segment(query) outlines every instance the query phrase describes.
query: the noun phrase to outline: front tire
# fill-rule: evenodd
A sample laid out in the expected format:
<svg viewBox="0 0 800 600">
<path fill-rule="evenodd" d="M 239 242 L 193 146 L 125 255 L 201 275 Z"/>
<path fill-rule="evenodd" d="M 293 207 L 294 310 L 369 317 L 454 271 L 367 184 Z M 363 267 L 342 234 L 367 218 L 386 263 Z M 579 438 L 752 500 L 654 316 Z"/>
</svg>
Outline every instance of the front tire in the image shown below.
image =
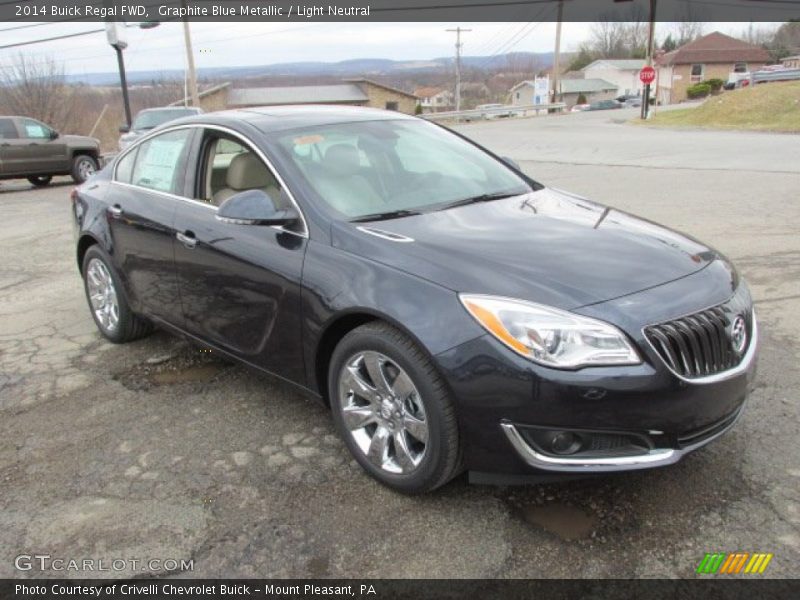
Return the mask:
<svg viewBox="0 0 800 600">
<path fill-rule="evenodd" d="M 82 184 L 98 171 L 98 164 L 96 159 L 89 155 L 78 155 L 74 157 L 71 171 L 71 175 L 75 183 Z"/>
<path fill-rule="evenodd" d="M 460 470 L 460 451 L 459 434 L 454 405 L 447 387 L 430 360 L 409 337 L 387 324 L 377 322 L 364 325 L 347 334 L 334 349 L 328 376 L 328 386 L 334 422 L 352 455 L 366 472 L 383 484 L 399 492 L 411 494 L 431 491 L 452 479 Z"/>
<path fill-rule="evenodd" d="M 85 290 L 91 313 L 96 325 L 103 336 L 113 343 L 124 343 L 143 337 L 152 331 L 152 327 L 149 323 L 133 313 L 128 304 L 120 281 L 107 254 L 98 245 L 93 245 L 87 250 L 83 260 L 82 269 Z"/>
<path fill-rule="evenodd" d="M 52 176 L 31 176 L 27 178 L 30 183 L 36 187 L 43 187 L 49 185 L 52 179 Z"/>
</svg>

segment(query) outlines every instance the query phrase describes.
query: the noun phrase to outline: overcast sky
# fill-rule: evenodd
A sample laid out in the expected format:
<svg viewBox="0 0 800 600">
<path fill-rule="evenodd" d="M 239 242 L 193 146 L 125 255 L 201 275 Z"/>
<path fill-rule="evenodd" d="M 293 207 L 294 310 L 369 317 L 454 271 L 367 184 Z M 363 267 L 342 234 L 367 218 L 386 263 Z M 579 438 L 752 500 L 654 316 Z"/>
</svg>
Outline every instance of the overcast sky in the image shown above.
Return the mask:
<svg viewBox="0 0 800 600">
<path fill-rule="evenodd" d="M 444 31 L 457 25 L 473 30 L 463 35 L 464 55 L 488 55 L 510 51 L 548 52 L 554 48 L 555 23 L 548 22 L 536 24 L 515 23 L 221 23 L 191 23 L 196 67 L 245 66 L 300 61 L 337 61 L 356 58 L 377 58 L 422 60 L 452 55 L 455 35 Z M 117 71 L 115 54 L 107 44 L 104 32 L 90 35 L 0 51 L 0 68 L 7 65 L 19 51 L 36 58 L 50 56 L 63 63 L 67 74 Z M 169 69 L 182 69 L 184 65 L 182 24 L 164 22 L 160 27 L 148 30 L 127 29 L 129 46 L 125 53 L 126 66 L 129 71 Z M 100 23 L 56 23 L 11 31 L 3 31 L 21 24 L 0 22 L 0 45 L 102 28 Z M 564 23 L 562 34 L 562 50 L 570 51 L 590 35 L 591 23 Z M 735 35 L 747 29 L 747 23 L 706 23 L 705 32 L 717 30 Z M 657 37 L 664 37 L 671 26 L 665 23 L 657 26 Z"/>
</svg>

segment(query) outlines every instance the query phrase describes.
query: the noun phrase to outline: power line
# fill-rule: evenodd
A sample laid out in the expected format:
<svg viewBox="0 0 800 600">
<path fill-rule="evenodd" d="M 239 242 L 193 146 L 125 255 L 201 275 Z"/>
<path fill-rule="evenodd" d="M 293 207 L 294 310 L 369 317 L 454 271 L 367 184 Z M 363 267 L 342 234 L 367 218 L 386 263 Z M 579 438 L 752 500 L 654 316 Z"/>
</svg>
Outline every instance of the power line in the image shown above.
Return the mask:
<svg viewBox="0 0 800 600">
<path fill-rule="evenodd" d="M 103 29 L 96 29 L 87 31 L 70 34 L 67 34 L 23 42 L 17 42 L 0 46 L 0 50 L 37 44 L 82 36 L 106 31 Z"/>
</svg>

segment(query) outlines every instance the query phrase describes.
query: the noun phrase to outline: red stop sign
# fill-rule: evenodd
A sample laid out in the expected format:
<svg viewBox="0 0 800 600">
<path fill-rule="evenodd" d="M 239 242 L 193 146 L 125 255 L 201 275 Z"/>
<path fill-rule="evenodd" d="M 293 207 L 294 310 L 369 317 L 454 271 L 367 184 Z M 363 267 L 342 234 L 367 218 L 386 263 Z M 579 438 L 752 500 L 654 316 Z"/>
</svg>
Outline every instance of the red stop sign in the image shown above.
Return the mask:
<svg viewBox="0 0 800 600">
<path fill-rule="evenodd" d="M 656 76 L 656 72 L 654 68 L 650 66 L 644 66 L 638 75 L 642 83 L 646 84 L 650 84 L 654 81 Z"/>
</svg>

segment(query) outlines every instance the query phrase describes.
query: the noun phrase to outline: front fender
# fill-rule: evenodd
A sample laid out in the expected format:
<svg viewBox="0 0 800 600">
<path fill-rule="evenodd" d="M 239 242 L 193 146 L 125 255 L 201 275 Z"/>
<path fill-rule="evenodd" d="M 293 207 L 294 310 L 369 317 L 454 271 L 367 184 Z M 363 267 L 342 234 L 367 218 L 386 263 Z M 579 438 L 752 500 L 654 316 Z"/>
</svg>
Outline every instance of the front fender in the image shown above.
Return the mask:
<svg viewBox="0 0 800 600">
<path fill-rule="evenodd" d="M 317 381 L 315 365 L 319 344 L 328 328 L 341 319 L 354 314 L 370 315 L 388 322 L 407 334 L 429 355 L 433 356 L 482 335 L 483 331 L 462 306 L 455 292 L 434 283 L 388 266 L 328 245 L 311 241 L 308 246 L 303 273 L 303 340 L 307 379 L 312 390 L 320 391 L 322 382 Z"/>
</svg>

